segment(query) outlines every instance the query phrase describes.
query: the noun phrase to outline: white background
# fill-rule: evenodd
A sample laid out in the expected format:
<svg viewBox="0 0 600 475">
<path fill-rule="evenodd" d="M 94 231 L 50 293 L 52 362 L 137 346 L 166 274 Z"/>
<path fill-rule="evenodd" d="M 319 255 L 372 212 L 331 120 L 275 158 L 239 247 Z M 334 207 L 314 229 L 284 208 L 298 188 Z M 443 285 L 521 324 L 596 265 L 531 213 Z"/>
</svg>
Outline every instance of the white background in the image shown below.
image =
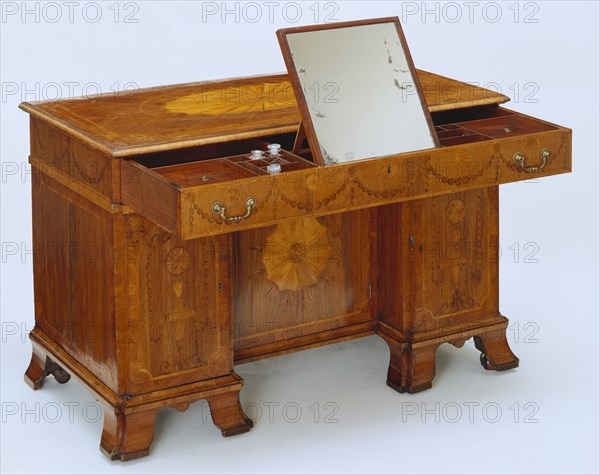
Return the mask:
<svg viewBox="0 0 600 475">
<path fill-rule="evenodd" d="M 202 2 L 153 2 L 128 5 L 100 2 L 101 19 L 93 24 L 97 12 L 85 2 L 75 2 L 73 22 L 69 22 L 69 6 L 57 1 L 63 17 L 53 24 L 57 12 L 39 3 L 40 13 L 21 18 L 22 2 L 2 2 L 4 14 L 17 7 L 19 13 L 2 17 L 2 113 L 1 136 L 2 178 L 2 472 L 17 473 L 382 472 L 431 473 L 598 473 L 598 128 L 598 2 L 475 2 L 435 3 L 355 2 L 317 5 L 302 1 L 302 18 L 294 24 L 295 8 L 284 2 L 275 2 L 272 19 L 267 3 L 258 2 L 263 18 L 253 24 L 257 11 L 239 4 L 240 16 L 202 15 Z M 431 390 L 411 396 L 398 394 L 384 385 L 389 353 L 383 341 L 374 337 L 241 366 L 236 369 L 246 380 L 241 399 L 252 417 L 257 418 L 257 406 L 263 411 L 251 433 L 224 439 L 206 416 L 206 404 L 193 404 L 185 414 L 168 409 L 159 414 L 152 456 L 125 464 L 107 461 L 98 451 L 101 429 L 91 395 L 75 380 L 61 387 L 50 377 L 42 391 L 32 392 L 22 380 L 32 351 L 24 333 L 33 327 L 30 191 L 28 168 L 28 115 L 17 109 L 18 103 L 56 95 L 49 84 L 58 83 L 63 97 L 69 97 L 69 82 L 77 95 L 96 82 L 105 93 L 131 82 L 141 87 L 283 71 L 284 65 L 275 35 L 277 28 L 322 22 L 325 14 L 332 13 L 337 20 L 400 15 L 416 67 L 469 82 L 493 83 L 514 100 L 509 107 L 573 129 L 573 173 L 535 182 L 506 185 L 501 188 L 501 311 L 512 320 L 509 341 L 522 362 L 519 369 L 502 373 L 483 371 L 471 341 L 459 350 L 444 344 L 438 352 L 438 372 Z M 208 3 L 203 8 L 223 10 L 221 3 Z M 124 16 L 129 13 L 137 23 L 125 23 Z M 68 404 L 78 404 L 69 417 Z"/>
</svg>

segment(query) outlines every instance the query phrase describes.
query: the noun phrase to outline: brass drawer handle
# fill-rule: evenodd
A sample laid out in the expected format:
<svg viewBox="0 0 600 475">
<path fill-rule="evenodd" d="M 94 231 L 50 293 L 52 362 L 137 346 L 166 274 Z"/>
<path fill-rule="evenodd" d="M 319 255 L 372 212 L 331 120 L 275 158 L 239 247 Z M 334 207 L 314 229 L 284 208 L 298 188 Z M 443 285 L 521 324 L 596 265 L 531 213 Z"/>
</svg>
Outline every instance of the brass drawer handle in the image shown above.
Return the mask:
<svg viewBox="0 0 600 475">
<path fill-rule="evenodd" d="M 526 158 L 520 153 L 516 153 L 513 158 L 514 162 L 518 164 L 524 172 L 529 173 L 534 173 L 542 169 L 546 166 L 548 158 L 550 157 L 550 153 L 546 148 L 541 151 L 542 164 L 539 166 L 525 167 L 524 163 Z"/>
<path fill-rule="evenodd" d="M 253 197 L 249 197 L 246 201 L 246 207 L 247 211 L 245 215 L 241 216 L 229 217 L 225 217 L 226 209 L 224 205 L 220 202 L 216 202 L 212 205 L 211 209 L 214 214 L 218 214 L 224 222 L 230 223 L 232 222 L 236 223 L 240 222 L 249 218 L 252 212 L 256 205 L 256 199 Z"/>
</svg>

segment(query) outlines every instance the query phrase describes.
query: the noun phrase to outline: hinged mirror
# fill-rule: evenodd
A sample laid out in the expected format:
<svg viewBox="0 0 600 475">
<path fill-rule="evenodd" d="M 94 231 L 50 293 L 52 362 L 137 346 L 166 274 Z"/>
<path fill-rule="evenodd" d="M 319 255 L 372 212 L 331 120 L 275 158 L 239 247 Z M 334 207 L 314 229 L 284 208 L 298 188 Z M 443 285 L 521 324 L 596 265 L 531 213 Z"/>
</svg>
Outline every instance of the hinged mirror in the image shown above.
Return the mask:
<svg viewBox="0 0 600 475">
<path fill-rule="evenodd" d="M 301 133 L 306 134 L 315 162 L 322 165 L 348 162 L 437 147 L 438 143 L 429 112 L 425 103 L 415 70 L 398 18 L 394 17 L 278 30 L 278 37 L 302 117 Z"/>
</svg>

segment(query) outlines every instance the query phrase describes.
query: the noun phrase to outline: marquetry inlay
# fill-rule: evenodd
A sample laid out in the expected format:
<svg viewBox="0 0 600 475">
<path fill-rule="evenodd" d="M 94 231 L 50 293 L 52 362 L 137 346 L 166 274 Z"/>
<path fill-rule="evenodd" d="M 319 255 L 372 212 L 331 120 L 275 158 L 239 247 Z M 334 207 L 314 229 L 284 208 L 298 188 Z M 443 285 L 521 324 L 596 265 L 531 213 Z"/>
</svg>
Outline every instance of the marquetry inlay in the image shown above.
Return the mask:
<svg viewBox="0 0 600 475">
<path fill-rule="evenodd" d="M 279 224 L 267 239 L 263 254 L 263 262 L 266 269 L 268 279 L 277 285 L 280 290 L 288 290 L 297 291 L 307 286 L 316 284 L 324 270 L 332 253 L 326 227 L 322 225 L 314 217 L 302 220 L 292 221 Z"/>
<path fill-rule="evenodd" d="M 206 88 L 203 92 L 178 97 L 163 105 L 170 112 L 192 115 L 202 114 L 223 116 L 223 115 L 276 110 L 292 106 L 296 103 L 291 85 L 288 81 L 257 84 L 233 85 L 226 87 L 215 86 Z"/>
</svg>

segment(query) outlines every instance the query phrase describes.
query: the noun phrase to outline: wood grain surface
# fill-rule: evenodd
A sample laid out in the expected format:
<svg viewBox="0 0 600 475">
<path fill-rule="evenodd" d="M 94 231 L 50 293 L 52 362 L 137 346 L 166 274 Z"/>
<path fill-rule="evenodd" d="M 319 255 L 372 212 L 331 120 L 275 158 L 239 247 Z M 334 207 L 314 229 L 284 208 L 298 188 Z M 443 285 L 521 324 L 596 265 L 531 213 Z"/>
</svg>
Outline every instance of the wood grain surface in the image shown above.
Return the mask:
<svg viewBox="0 0 600 475">
<path fill-rule="evenodd" d="M 287 75 L 280 74 L 150 88 L 129 92 L 111 93 L 88 98 L 20 104 L 22 109 L 79 139 L 84 143 L 111 156 L 120 157 L 199 145 L 296 131 L 300 122 L 300 116 L 291 84 Z M 499 93 L 423 71 L 418 71 L 418 77 L 430 112 L 507 102 L 509 98 Z"/>
</svg>

